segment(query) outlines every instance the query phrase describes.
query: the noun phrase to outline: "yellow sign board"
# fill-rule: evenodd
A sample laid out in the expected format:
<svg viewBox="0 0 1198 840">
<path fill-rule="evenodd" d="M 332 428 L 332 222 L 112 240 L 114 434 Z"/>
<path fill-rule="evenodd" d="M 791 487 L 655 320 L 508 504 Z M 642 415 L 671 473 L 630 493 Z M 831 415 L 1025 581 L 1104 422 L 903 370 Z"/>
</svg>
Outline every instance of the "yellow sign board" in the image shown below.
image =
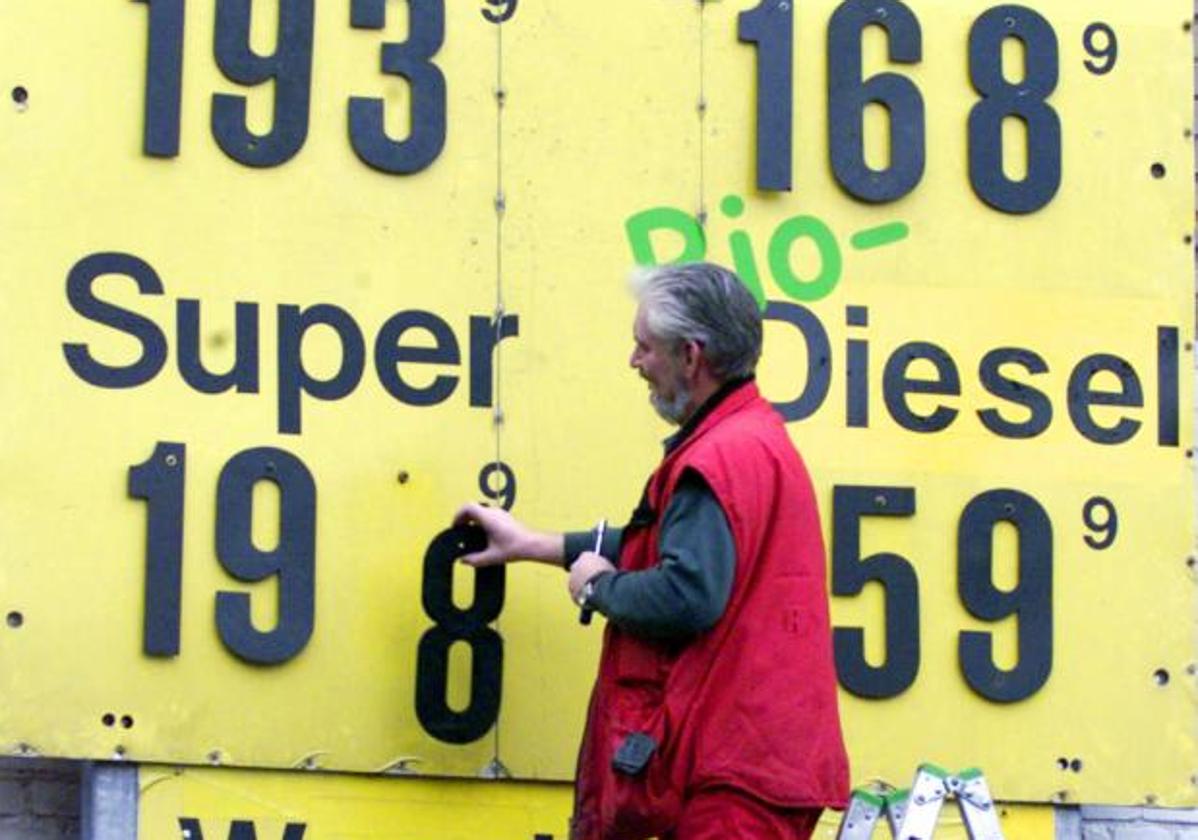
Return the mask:
<svg viewBox="0 0 1198 840">
<path fill-rule="evenodd" d="M 825 522 L 837 663 L 854 778 L 904 779 L 920 761 L 983 768 L 1000 799 L 1193 803 L 1192 702 L 1192 383 L 1191 9 L 1184 3 L 831 0 L 616 0 L 601 4 L 149 0 L 123 3 L 22 4 L 0 11 L 0 54 L 12 101 L 0 112 L 2 336 L 0 447 L 0 583 L 8 625 L 0 636 L 0 738 L 12 751 L 157 762 L 569 780 L 600 634 L 578 626 L 560 573 L 546 567 L 453 573 L 455 542 L 440 535 L 460 502 L 483 496 L 538 526 L 580 528 L 631 509 L 667 430 L 651 418 L 641 383 L 624 368 L 633 311 L 622 277 L 630 264 L 706 258 L 734 266 L 762 303 L 767 327 L 760 386 L 783 414 L 816 479 Z"/>
<path fill-rule="evenodd" d="M 566 827 L 572 803 L 571 787 L 561 784 L 367 778 L 359 776 L 145 766 L 139 769 L 138 837 L 153 840 L 225 840 L 253 837 L 263 840 L 329 840 L 352 837 L 356 840 L 425 840 L 431 836 L 448 840 L 470 840 L 482 836 L 499 840 L 550 840 L 567 836 Z M 1004 836 L 1024 840 L 1050 840 L 1054 835 L 1054 815 L 1051 806 L 1001 806 L 999 813 Z M 969 835 L 958 816 L 946 808 L 937 828 L 937 840 L 963 840 Z M 825 810 L 815 836 L 821 840 L 835 838 L 841 815 Z"/>
</svg>

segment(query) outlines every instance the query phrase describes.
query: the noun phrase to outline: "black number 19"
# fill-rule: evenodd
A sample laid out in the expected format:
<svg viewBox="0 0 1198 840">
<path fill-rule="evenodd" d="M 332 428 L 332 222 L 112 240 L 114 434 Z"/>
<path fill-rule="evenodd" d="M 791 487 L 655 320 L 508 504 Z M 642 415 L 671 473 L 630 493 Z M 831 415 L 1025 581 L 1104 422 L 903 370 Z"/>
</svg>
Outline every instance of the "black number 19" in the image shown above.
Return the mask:
<svg viewBox="0 0 1198 840">
<path fill-rule="evenodd" d="M 250 596 L 243 592 L 218 592 L 216 598 L 216 624 L 222 643 L 235 655 L 253 664 L 280 664 L 296 656 L 306 646 L 314 627 L 315 511 L 315 484 L 306 466 L 296 456 L 279 449 L 264 447 L 241 451 L 226 464 L 217 483 L 216 548 L 220 564 L 237 580 L 256 582 L 277 575 L 279 604 L 277 625 L 269 631 L 258 631 L 250 620 Z M 159 442 L 149 460 L 128 470 L 128 495 L 147 502 L 147 534 L 143 650 L 149 656 L 174 656 L 180 652 L 180 635 L 185 445 Z M 252 543 L 253 487 L 260 481 L 274 482 L 280 493 L 279 541 L 273 549 L 260 549 Z"/>
</svg>

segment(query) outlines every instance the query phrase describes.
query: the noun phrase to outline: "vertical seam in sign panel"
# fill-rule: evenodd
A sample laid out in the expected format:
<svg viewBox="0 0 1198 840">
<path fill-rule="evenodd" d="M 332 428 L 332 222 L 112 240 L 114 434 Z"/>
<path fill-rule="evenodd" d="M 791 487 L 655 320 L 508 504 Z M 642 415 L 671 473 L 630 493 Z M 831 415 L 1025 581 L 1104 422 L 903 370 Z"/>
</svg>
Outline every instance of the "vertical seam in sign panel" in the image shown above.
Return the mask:
<svg viewBox="0 0 1198 840">
<path fill-rule="evenodd" d="M 707 217 L 706 207 L 705 152 L 705 119 L 707 107 L 705 77 L 705 68 L 706 0 L 697 0 L 698 10 L 698 49 L 699 71 L 699 96 L 697 104 L 699 186 L 698 207 L 696 216 L 701 226 L 705 226 Z"/>
<path fill-rule="evenodd" d="M 496 190 L 495 199 L 496 221 L 496 269 L 496 292 L 493 325 L 495 332 L 492 352 L 494 356 L 493 379 L 493 403 L 492 423 L 494 434 L 494 472 L 498 474 L 502 457 L 502 433 L 504 421 L 502 381 L 503 351 L 502 343 L 505 308 L 503 280 L 503 221 L 506 208 L 506 197 L 504 192 L 503 169 L 502 119 L 506 95 L 503 76 L 503 21 L 495 24 L 496 34 L 496 82 L 495 95 L 496 117 Z M 494 763 L 498 766 L 500 751 L 500 724 L 497 716 L 494 737 Z M 497 630 L 501 627 L 502 612 L 495 622 Z"/>
</svg>

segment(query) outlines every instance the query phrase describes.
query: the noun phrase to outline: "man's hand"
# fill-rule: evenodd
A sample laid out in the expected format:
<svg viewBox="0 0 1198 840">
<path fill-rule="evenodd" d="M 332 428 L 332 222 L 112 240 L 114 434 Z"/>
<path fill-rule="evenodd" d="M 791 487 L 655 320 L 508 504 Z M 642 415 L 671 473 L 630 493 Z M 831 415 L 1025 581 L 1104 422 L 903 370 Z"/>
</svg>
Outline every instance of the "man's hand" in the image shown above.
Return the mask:
<svg viewBox="0 0 1198 840">
<path fill-rule="evenodd" d="M 476 503 L 470 503 L 463 506 L 454 517 L 454 525 L 473 523 L 483 528 L 489 543 L 484 551 L 462 556 L 461 561 L 473 567 L 484 567 L 522 559 L 529 559 L 553 563 L 561 563 L 564 548 L 562 535 L 541 533 L 527 527 L 503 509 L 487 507 Z"/>
<path fill-rule="evenodd" d="M 586 582 L 598 575 L 603 573 L 616 571 L 616 567 L 609 561 L 601 555 L 591 552 L 582 552 L 571 566 L 568 584 L 571 599 L 576 603 Z"/>
</svg>

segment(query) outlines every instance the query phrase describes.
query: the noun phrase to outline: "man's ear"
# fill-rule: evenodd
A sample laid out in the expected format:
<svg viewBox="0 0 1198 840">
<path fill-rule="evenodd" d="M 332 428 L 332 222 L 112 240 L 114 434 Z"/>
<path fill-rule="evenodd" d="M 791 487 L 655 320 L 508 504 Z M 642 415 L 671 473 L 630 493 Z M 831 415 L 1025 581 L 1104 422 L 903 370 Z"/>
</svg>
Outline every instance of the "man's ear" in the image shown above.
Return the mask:
<svg viewBox="0 0 1198 840">
<path fill-rule="evenodd" d="M 701 344 L 694 340 L 686 340 L 683 345 L 683 360 L 685 368 L 688 373 L 692 373 L 697 371 L 703 361 L 703 349 Z"/>
</svg>

